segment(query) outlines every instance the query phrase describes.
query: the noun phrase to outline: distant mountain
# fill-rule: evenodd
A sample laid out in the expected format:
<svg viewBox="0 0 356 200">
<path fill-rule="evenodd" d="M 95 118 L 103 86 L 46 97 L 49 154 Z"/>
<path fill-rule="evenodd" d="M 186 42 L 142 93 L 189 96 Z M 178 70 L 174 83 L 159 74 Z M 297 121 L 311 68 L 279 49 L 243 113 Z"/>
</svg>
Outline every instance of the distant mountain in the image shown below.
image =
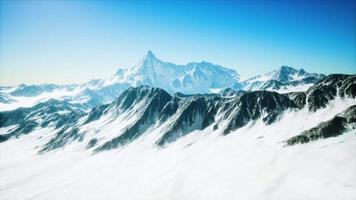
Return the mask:
<svg viewBox="0 0 356 200">
<path fill-rule="evenodd" d="M 147 55 L 135 66 L 131 68 L 123 70 L 118 70 L 115 76 L 110 79 L 109 82 L 122 83 L 127 83 L 132 86 L 136 87 L 142 85 L 148 85 L 152 87 L 159 87 L 167 91 L 172 94 L 178 92 L 187 94 L 206 93 L 210 93 L 216 89 L 228 87 L 239 81 L 239 76 L 236 71 L 222 67 L 222 66 L 212 64 L 204 61 L 199 63 L 195 62 L 189 63 L 186 65 L 178 65 L 168 62 L 164 62 L 159 59 L 150 51 L 148 51 Z"/>
<path fill-rule="evenodd" d="M 22 84 L 14 87 L 0 87 L 0 110 L 12 110 L 21 107 L 30 107 L 38 103 L 54 99 L 77 105 L 84 111 L 88 111 L 95 106 L 110 103 L 116 99 L 123 91 L 130 87 L 137 87 L 141 85 L 146 85 L 163 89 L 172 95 L 178 92 L 185 94 L 191 94 L 218 93 L 227 88 L 231 88 L 235 90 L 244 90 L 248 91 L 261 90 L 276 91 L 281 92 L 302 91 L 306 90 L 315 83 L 326 77 L 321 74 L 309 73 L 304 71 L 303 69 L 297 70 L 291 67 L 283 66 L 279 69 L 266 74 L 257 76 L 241 81 L 238 73 L 234 70 L 206 62 L 192 62 L 185 65 L 178 65 L 160 60 L 149 50 L 147 54 L 137 65 L 127 69 L 120 69 L 111 77 L 107 79 L 95 79 L 83 84 L 59 85 L 52 84 L 30 85 L 26 85 Z"/>
<path fill-rule="evenodd" d="M 61 128 L 64 126 L 69 126 L 84 114 L 82 110 L 77 108 L 79 106 L 60 101 L 52 99 L 51 100 L 38 104 L 32 107 L 26 108 L 20 108 L 10 111 L 0 112 L 0 127 L 17 126 L 6 134 L 0 135 L 0 141 L 4 141 L 11 137 L 19 137 L 22 135 L 27 134 L 31 132 L 37 128 L 51 127 L 55 129 Z"/>
<path fill-rule="evenodd" d="M 291 67 L 287 66 L 283 66 L 278 69 L 262 75 L 260 75 L 241 81 L 242 88 L 245 90 L 265 90 L 282 91 L 280 90 L 289 91 L 304 91 L 317 82 L 325 78 L 326 76 L 322 74 L 313 73 L 309 73 L 302 69 L 297 70 Z"/>
<path fill-rule="evenodd" d="M 0 87 L 0 110 L 11 110 L 20 107 L 28 107 L 48 100 L 52 98 L 75 104 L 80 104 L 83 110 L 87 110 L 98 105 L 110 103 L 120 95 L 125 89 L 142 85 L 148 85 L 154 87 L 159 87 L 167 91 L 172 94 L 179 92 L 187 94 L 208 93 L 231 86 L 239 81 L 239 76 L 236 71 L 206 62 L 193 62 L 186 65 L 177 65 L 168 62 L 164 62 L 159 59 L 149 50 L 147 54 L 135 67 L 124 69 L 119 69 L 113 77 L 106 79 L 95 79 L 83 84 L 63 85 L 48 84 L 36 85 L 21 85 L 14 87 Z"/>
</svg>

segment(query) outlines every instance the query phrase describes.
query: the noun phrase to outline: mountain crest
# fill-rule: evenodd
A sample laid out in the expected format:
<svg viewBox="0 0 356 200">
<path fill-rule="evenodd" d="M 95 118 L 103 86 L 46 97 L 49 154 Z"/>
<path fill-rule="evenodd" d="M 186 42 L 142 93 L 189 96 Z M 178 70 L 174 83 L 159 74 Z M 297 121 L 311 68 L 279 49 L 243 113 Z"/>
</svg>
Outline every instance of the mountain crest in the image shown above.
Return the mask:
<svg viewBox="0 0 356 200">
<path fill-rule="evenodd" d="M 292 67 L 285 65 L 283 65 L 281 66 L 279 71 L 287 73 L 296 72 L 297 70 Z"/>
<path fill-rule="evenodd" d="M 159 60 L 154 54 L 151 50 L 148 50 L 148 51 L 144 58 L 143 59 L 144 62 L 143 63 L 147 62 L 148 61 Z"/>
<path fill-rule="evenodd" d="M 145 57 L 148 58 L 156 58 L 152 51 L 150 50 L 149 49 Z"/>
</svg>

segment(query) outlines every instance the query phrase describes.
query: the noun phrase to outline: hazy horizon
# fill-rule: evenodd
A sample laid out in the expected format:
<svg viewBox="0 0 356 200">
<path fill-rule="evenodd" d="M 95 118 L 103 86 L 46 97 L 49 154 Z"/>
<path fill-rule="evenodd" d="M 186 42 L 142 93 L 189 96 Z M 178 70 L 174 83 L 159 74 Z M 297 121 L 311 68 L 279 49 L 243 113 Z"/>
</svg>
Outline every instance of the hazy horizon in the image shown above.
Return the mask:
<svg viewBox="0 0 356 200">
<path fill-rule="evenodd" d="M 97 1 L 0 1 L 0 86 L 47 83 L 63 84 L 82 83 L 92 79 L 110 77 L 120 68 L 128 68 L 138 63 L 150 49 L 159 59 L 177 64 L 206 61 L 236 70 L 243 77 L 248 77 L 274 70 L 284 64 L 298 69 L 303 67 L 306 71 L 326 74 L 335 73 L 356 74 L 355 1 L 316 1 L 310 2 L 274 1 L 267 4 L 261 1 L 213 2 L 187 2 L 139 1 L 135 2 Z"/>
<path fill-rule="evenodd" d="M 116 70 L 104 77 L 101 77 L 91 78 L 87 80 L 85 80 L 81 82 L 74 82 L 62 83 L 48 82 L 28 83 L 21 83 L 14 85 L 0 85 L 1 86 L 8 87 L 15 86 L 23 84 L 27 85 L 38 84 L 54 84 L 59 85 L 82 84 L 90 81 L 96 79 L 104 78 L 108 78 L 114 76 L 118 69 L 125 69 L 133 67 L 140 62 L 140 60 L 144 59 L 144 58 L 150 50 L 148 50 L 145 55 L 140 58 L 136 63 L 131 65 L 132 66 L 124 67 L 118 67 Z M 249 76 L 244 76 L 243 74 L 239 74 L 238 70 L 224 66 L 221 67 L 223 67 L 235 70 L 239 75 L 241 80 L 248 78 L 252 78 L 254 76 L 260 75 L 265 73 L 270 72 L 274 70 L 277 70 L 283 66 L 286 66 L 291 67 L 297 70 L 303 69 L 305 68 L 287 65 L 279 65 L 281 66 L 276 66 L 268 71 L 262 72 L 260 74 L 256 74 Z M 192 61 L 185 63 L 174 63 L 173 64 L 181 65 L 185 65 L 194 62 L 210 62 L 207 60 L 203 60 L 199 61 Z M 155 57 L 159 59 L 164 62 L 173 63 L 163 59 L 162 59 L 158 56 L 152 51 Z M 317 72 L 307 71 L 311 73 L 315 73 Z M 219 65 L 218 63 L 213 63 L 211 64 L 215 64 Z M 328 74 L 323 74 L 326 75 L 330 75 Z"/>
</svg>

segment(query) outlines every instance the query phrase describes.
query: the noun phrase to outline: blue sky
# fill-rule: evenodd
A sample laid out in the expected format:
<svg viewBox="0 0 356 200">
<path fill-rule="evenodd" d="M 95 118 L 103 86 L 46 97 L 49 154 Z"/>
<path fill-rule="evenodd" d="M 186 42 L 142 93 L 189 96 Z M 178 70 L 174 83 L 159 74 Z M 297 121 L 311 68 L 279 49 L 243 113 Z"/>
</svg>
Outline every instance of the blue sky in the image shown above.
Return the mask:
<svg viewBox="0 0 356 200">
<path fill-rule="evenodd" d="M 150 48 L 160 59 L 180 64 L 185 64 L 192 61 L 207 61 L 234 69 L 243 76 L 249 76 L 273 70 L 282 65 L 288 65 L 312 72 L 331 73 L 356 73 L 356 20 L 355 1 L 277 1 L 207 1 L 133 1 L 2 1 L 0 2 L 0 85 L 14 85 L 22 83 L 78 83 L 87 81 L 93 78 L 101 78 L 111 76 L 119 67 L 126 68 L 136 64 Z"/>
</svg>

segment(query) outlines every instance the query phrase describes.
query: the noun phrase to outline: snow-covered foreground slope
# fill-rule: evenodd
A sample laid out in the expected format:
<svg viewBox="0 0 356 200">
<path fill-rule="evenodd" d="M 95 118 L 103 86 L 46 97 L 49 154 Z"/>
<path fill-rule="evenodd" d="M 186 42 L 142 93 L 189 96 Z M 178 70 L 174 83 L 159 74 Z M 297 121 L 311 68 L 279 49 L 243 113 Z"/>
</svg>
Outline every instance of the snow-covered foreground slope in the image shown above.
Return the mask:
<svg viewBox="0 0 356 200">
<path fill-rule="evenodd" d="M 352 199 L 356 199 L 356 130 L 348 131 L 340 136 L 292 146 L 286 146 L 287 139 L 315 126 L 320 122 L 328 120 L 355 103 L 354 99 L 347 100 L 336 98 L 326 108 L 313 112 L 305 108 L 299 111 L 291 111 L 284 113 L 281 120 L 267 126 L 262 120 L 258 120 L 223 137 L 210 127 L 201 131 L 196 131 L 186 136 L 164 148 L 157 148 L 154 142 L 161 134 L 161 129 L 153 129 L 124 147 L 95 154 L 85 149 L 81 143 L 72 143 L 63 149 L 38 154 L 38 148 L 48 142 L 53 132 L 52 128 L 38 129 L 30 134 L 0 144 L 0 199 L 164 199 Z"/>
</svg>

